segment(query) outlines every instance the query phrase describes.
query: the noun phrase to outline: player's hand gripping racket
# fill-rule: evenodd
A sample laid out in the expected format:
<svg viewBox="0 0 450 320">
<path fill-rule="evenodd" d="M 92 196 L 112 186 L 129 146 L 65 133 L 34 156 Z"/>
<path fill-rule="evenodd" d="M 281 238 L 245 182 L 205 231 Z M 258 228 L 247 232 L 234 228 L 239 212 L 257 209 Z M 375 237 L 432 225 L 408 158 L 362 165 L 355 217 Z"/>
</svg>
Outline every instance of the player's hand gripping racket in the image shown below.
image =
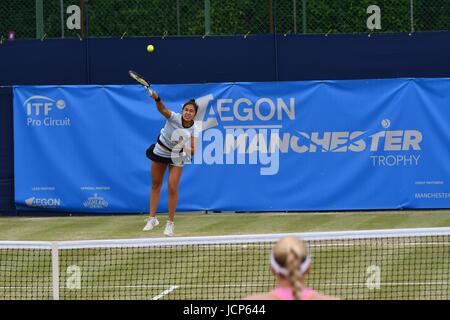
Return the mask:
<svg viewBox="0 0 450 320">
<path fill-rule="evenodd" d="M 150 83 L 144 78 L 136 72 L 131 70 L 129 70 L 129 74 L 131 78 L 132 78 L 140 84 L 146 88 L 149 93 L 150 94 L 152 95 L 153 94 L 153 90 L 150 89 Z"/>
</svg>

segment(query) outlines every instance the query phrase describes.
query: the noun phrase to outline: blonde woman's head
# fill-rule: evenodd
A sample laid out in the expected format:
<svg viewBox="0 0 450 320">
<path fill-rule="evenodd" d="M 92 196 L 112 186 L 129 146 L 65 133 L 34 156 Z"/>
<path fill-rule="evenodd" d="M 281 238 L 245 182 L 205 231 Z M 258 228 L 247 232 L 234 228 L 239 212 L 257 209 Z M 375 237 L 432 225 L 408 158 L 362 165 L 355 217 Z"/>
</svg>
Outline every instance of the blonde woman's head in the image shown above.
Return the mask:
<svg viewBox="0 0 450 320">
<path fill-rule="evenodd" d="M 310 259 L 306 245 L 302 240 L 292 236 L 281 238 L 274 246 L 271 253 L 271 266 L 272 270 L 275 274 L 284 278 L 288 281 L 292 288 L 295 299 L 299 299 L 303 285 L 304 274 L 308 272 L 310 267 Z"/>
</svg>

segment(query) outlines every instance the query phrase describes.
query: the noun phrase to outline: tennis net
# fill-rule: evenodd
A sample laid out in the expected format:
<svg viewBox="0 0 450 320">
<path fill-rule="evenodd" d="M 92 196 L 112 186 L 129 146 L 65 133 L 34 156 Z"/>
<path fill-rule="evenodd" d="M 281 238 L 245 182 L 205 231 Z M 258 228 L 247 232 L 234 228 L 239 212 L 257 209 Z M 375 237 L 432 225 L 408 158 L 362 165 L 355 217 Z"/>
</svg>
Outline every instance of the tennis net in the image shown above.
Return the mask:
<svg viewBox="0 0 450 320">
<path fill-rule="evenodd" d="M 307 285 L 321 292 L 347 299 L 450 299 L 450 228 L 431 228 L 427 229 L 409 229 L 257 235 L 150 239 L 44 242 L 0 241 L 0 299 L 179 299 L 239 299 L 251 293 L 267 291 L 274 287 L 275 281 L 269 266 L 269 253 L 272 246 L 277 240 L 287 235 L 294 235 L 306 241 L 312 256 L 312 269 L 306 278 Z"/>
</svg>

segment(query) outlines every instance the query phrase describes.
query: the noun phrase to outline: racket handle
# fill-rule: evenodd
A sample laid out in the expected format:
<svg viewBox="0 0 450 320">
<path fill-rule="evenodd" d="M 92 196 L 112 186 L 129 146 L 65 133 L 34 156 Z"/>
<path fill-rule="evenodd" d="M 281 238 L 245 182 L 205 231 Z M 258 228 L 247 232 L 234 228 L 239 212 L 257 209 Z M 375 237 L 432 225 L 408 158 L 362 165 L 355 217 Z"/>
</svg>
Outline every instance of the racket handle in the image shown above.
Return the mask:
<svg viewBox="0 0 450 320">
<path fill-rule="evenodd" d="M 148 87 L 147 88 L 147 89 L 150 95 L 154 94 L 153 93 L 153 90 Z"/>
</svg>

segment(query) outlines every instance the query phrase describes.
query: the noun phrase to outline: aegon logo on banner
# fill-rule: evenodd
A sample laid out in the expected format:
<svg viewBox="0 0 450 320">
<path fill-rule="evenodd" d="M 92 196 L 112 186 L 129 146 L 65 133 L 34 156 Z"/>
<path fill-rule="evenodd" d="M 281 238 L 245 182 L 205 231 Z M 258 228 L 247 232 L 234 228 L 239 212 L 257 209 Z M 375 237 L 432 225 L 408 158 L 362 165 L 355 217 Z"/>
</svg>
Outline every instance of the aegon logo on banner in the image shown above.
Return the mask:
<svg viewBox="0 0 450 320">
<path fill-rule="evenodd" d="M 258 164 L 262 166 L 260 170 L 260 175 L 276 175 L 279 170 L 279 148 L 275 146 L 268 150 L 266 142 L 274 136 L 279 135 L 279 131 L 282 127 L 282 121 L 286 118 L 295 121 L 295 98 L 291 97 L 287 101 L 280 98 L 274 99 L 263 97 L 253 101 L 247 98 L 231 99 L 217 99 L 216 104 L 211 106 L 207 114 L 208 105 L 215 97 L 212 94 L 196 99 L 199 109 L 196 120 L 200 122 L 201 138 L 199 142 L 202 153 L 194 157 L 194 164 Z M 244 124 L 234 125 L 223 125 L 225 136 L 222 131 L 216 128 L 219 124 L 217 118 L 223 123 L 240 121 Z M 262 121 L 272 123 L 270 124 L 260 123 Z M 203 148 L 205 142 L 210 142 Z"/>
<path fill-rule="evenodd" d="M 296 103 L 293 97 L 286 100 L 279 98 L 275 100 L 264 97 L 252 102 L 249 98 L 229 99 L 217 99 L 216 104 L 212 105 L 207 114 L 208 105 L 214 100 L 213 94 L 196 99 L 199 109 L 197 121 L 201 122 L 201 128 L 202 134 L 199 142 L 201 153 L 194 157 L 194 164 L 262 164 L 260 175 L 273 175 L 279 172 L 279 153 L 294 152 L 298 154 L 320 152 L 361 152 L 368 149 L 373 153 L 383 151 L 384 155 L 370 155 L 372 166 L 411 166 L 419 164 L 420 155 L 390 154 L 385 152 L 412 151 L 421 151 L 420 144 L 423 138 L 422 132 L 418 130 L 388 130 L 392 122 L 388 119 L 382 120 L 381 125 L 383 129 L 373 133 L 368 131 L 312 132 L 308 133 L 299 131 L 295 134 L 288 132 L 280 133 L 282 119 L 295 120 L 295 111 Z M 241 121 L 248 124 L 236 125 L 223 125 L 225 133 L 215 127 L 219 126 L 218 118 L 222 123 Z M 260 121 L 269 122 L 272 124 L 264 124 Z"/>
<path fill-rule="evenodd" d="M 26 108 L 27 116 L 26 122 L 28 126 L 34 126 L 41 127 L 39 126 L 54 127 L 63 127 L 71 125 L 71 120 L 67 117 L 61 118 L 61 115 L 58 111 L 64 110 L 66 108 L 66 104 L 64 100 L 58 100 L 56 101 L 48 97 L 44 96 L 32 96 L 23 103 Z"/>
<path fill-rule="evenodd" d="M 25 204 L 29 207 L 53 208 L 60 207 L 61 205 L 61 199 L 57 198 L 40 198 L 32 197 L 25 200 Z"/>
</svg>

